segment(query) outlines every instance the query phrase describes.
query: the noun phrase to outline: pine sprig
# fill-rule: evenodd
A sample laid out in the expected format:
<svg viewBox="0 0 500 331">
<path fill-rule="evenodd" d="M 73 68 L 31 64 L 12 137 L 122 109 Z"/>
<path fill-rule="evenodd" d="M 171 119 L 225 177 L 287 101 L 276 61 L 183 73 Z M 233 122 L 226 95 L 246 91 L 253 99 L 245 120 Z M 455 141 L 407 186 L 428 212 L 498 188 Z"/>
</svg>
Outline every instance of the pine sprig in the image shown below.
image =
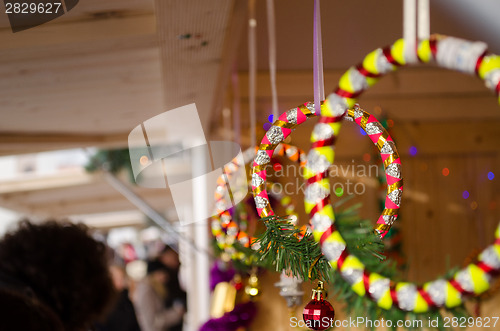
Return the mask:
<svg viewBox="0 0 500 331">
<path fill-rule="evenodd" d="M 322 254 L 319 244 L 314 239 L 310 233 L 303 234 L 300 229 L 297 229 L 288 219 L 272 216 L 260 219 L 266 224 L 266 231 L 255 240 L 251 245 L 259 247 L 255 254 L 254 258 L 257 264 L 261 266 L 271 268 L 278 272 L 285 271 L 304 280 L 309 279 L 309 272 L 312 279 L 330 280 L 331 272 L 331 267 L 326 259 Z"/>
</svg>

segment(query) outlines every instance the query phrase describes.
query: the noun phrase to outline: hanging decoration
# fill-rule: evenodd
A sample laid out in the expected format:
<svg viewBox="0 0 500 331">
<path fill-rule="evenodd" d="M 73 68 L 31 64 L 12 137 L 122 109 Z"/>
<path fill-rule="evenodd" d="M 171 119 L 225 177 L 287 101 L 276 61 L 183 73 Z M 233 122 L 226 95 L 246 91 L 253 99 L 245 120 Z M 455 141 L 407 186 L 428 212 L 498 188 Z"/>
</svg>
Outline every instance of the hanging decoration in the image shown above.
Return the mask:
<svg viewBox="0 0 500 331">
<path fill-rule="evenodd" d="M 213 290 L 210 314 L 211 318 L 201 326 L 200 331 L 218 331 L 222 330 L 231 331 L 236 331 L 243 327 L 244 328 L 248 327 L 253 320 L 257 312 L 257 307 L 254 302 L 243 296 L 243 281 L 240 275 L 236 273 L 234 269 L 230 268 L 227 263 L 220 260 L 216 260 L 211 271 L 211 289 Z"/>
<path fill-rule="evenodd" d="M 308 185 L 305 191 L 305 211 L 310 214 L 313 228 L 324 229 L 325 225 L 333 215 L 333 210 L 329 203 L 330 187 L 327 175 L 328 168 L 327 163 L 333 162 L 334 151 L 330 149 L 323 153 L 323 146 L 333 143 L 334 139 L 333 133 L 340 128 L 340 117 L 336 121 L 322 122 L 318 123 L 313 132 L 312 140 L 317 141 L 321 139 L 321 144 L 312 143 L 315 148 L 308 155 L 309 160 L 303 173 Z M 261 217 L 274 216 L 265 187 L 268 164 L 276 146 L 290 134 L 292 129 L 314 116 L 314 105 L 310 102 L 283 113 L 264 136 L 254 161 L 252 172 L 252 187 L 257 210 Z M 356 122 L 367 131 L 370 137 L 379 149 L 386 169 L 386 176 L 389 183 L 387 190 L 386 208 L 380 217 L 375 229 L 381 237 L 387 233 L 397 216 L 402 188 L 402 180 L 399 156 L 392 140 L 386 131 L 373 116 L 364 115 Z M 322 109 L 327 109 L 327 104 L 321 103 Z M 316 199 L 317 195 L 322 198 Z"/>
<path fill-rule="evenodd" d="M 322 246 L 323 252 L 330 260 L 333 267 L 339 271 L 359 296 L 366 296 L 376 302 L 378 306 L 384 309 L 399 308 L 400 310 L 421 313 L 440 307 L 450 308 L 460 306 L 467 296 L 476 296 L 488 290 L 493 277 L 500 269 L 500 226 L 496 231 L 494 244 L 487 247 L 479 256 L 477 262 L 471 264 L 448 277 L 425 283 L 422 287 L 406 282 L 395 282 L 377 273 L 368 271 L 364 264 L 346 249 L 341 235 L 333 225 L 334 218 L 330 215 L 325 220 L 324 232 L 315 236 Z M 476 74 L 485 81 L 487 88 L 494 90 L 499 96 L 500 88 L 500 56 L 487 53 L 487 45 L 481 42 L 471 42 L 457 38 L 435 35 L 429 39 L 418 41 L 417 58 L 424 63 L 435 61 L 439 66 L 471 74 Z M 355 103 L 358 96 L 370 86 L 376 83 L 381 76 L 407 63 L 404 53 L 406 43 L 401 39 L 389 47 L 376 50 L 368 54 L 360 65 L 351 68 L 341 77 L 338 89 L 328 97 L 326 111 L 322 113 L 319 128 L 321 123 L 338 121 Z M 309 177 L 321 176 L 324 171 L 318 171 L 319 165 L 326 170 L 332 163 L 332 158 L 323 158 L 321 164 L 313 157 L 321 145 L 320 153 L 333 154 L 332 141 L 326 142 L 324 137 L 319 139 L 313 132 L 313 148 L 308 157 L 308 168 L 312 169 Z M 315 201 L 322 201 L 321 192 L 313 191 L 311 198 Z"/>
<path fill-rule="evenodd" d="M 212 217 L 211 224 L 212 233 L 215 239 L 221 255 L 226 260 L 232 259 L 235 263 L 243 263 L 243 266 L 249 266 L 255 263 L 252 253 L 244 248 L 250 248 L 252 242 L 256 239 L 249 235 L 247 229 L 249 223 L 256 223 L 257 219 L 251 219 L 252 212 L 247 209 L 248 205 L 247 201 L 244 201 L 229 210 L 219 210 L 216 215 Z M 228 180 L 239 170 L 240 166 L 238 157 L 231 161 L 229 166 L 225 168 L 224 175 L 219 178 L 215 192 L 216 205 L 226 205 L 224 200 L 226 187 L 226 175 Z M 276 157 L 286 157 L 291 161 L 298 164 L 302 169 L 305 164 L 305 153 L 294 146 L 286 144 L 280 144 L 276 151 Z M 295 205 L 290 197 L 272 189 L 272 182 L 268 187 L 273 194 L 274 198 L 278 201 L 293 224 L 297 224 L 297 215 L 295 211 Z M 256 148 L 244 153 L 245 159 L 249 162 L 255 155 Z M 252 185 L 249 181 L 248 186 Z"/>
<path fill-rule="evenodd" d="M 334 309 L 330 303 L 326 300 L 327 296 L 327 292 L 324 288 L 323 282 L 319 281 L 316 288 L 312 292 L 312 300 L 304 307 L 303 312 L 303 319 L 307 327 L 314 330 L 324 330 L 328 329 L 332 325 L 334 325 L 333 320 L 334 322 L 335 313 Z"/>
<path fill-rule="evenodd" d="M 289 275 L 288 276 L 286 272 L 282 272 L 280 276 L 280 281 L 274 284 L 274 285 L 280 289 L 280 295 L 285 298 L 288 307 L 292 312 L 298 306 L 302 304 L 302 298 L 304 293 L 301 286 L 303 282 L 300 278 Z"/>
</svg>

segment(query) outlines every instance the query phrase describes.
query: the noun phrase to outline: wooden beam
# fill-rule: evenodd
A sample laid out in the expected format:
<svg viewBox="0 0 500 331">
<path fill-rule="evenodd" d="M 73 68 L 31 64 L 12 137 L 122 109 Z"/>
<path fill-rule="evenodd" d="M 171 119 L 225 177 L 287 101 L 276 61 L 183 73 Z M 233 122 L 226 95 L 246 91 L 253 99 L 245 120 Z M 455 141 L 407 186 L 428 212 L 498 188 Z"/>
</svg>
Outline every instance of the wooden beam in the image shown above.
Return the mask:
<svg viewBox="0 0 500 331">
<path fill-rule="evenodd" d="M 61 134 L 39 133 L 24 133 L 20 132 L 16 133 L 0 133 L 0 155 L 11 155 L 33 153 L 55 150 L 90 147 L 105 148 L 123 148 L 127 147 L 127 140 L 128 134 L 112 134 L 108 135 L 102 134 Z"/>
<path fill-rule="evenodd" d="M 419 67 L 414 68 L 405 68 L 387 75 L 365 92 L 363 96 L 383 96 L 436 95 L 470 93 L 481 93 L 485 95 L 489 94 L 483 82 L 476 77 L 434 67 Z M 312 98 L 313 91 L 312 70 L 282 70 L 277 72 L 277 83 L 280 92 L 279 99 L 292 97 L 307 100 Z M 257 95 L 261 98 L 271 97 L 269 73 L 260 71 L 257 75 Z M 326 93 L 334 89 L 345 70 L 325 70 L 324 74 Z M 248 72 L 240 72 L 240 94 L 242 98 L 248 98 Z"/>
<path fill-rule="evenodd" d="M 500 119 L 488 119 L 482 121 L 478 120 L 472 121 L 459 120 L 451 121 L 406 121 L 394 120 L 394 126 L 391 130 L 391 134 L 396 143 L 400 155 L 408 156 L 410 146 L 417 146 L 419 155 L 430 155 L 434 156 L 496 154 L 500 152 L 500 129 Z M 344 122 L 339 134 L 335 148 L 336 152 L 336 160 L 342 160 L 361 159 L 364 153 L 377 153 L 376 149 L 371 140 L 361 134 L 357 125 L 350 122 Z M 310 147 L 309 139 L 317 119 L 312 119 L 298 127 L 291 135 L 290 143 L 295 145 L 307 151 Z M 245 129 L 242 133 L 242 145 L 249 146 L 249 131 Z M 259 127 L 257 137 L 263 137 L 264 133 L 263 129 Z M 220 137 L 221 133 L 216 132 L 214 137 Z"/>
</svg>

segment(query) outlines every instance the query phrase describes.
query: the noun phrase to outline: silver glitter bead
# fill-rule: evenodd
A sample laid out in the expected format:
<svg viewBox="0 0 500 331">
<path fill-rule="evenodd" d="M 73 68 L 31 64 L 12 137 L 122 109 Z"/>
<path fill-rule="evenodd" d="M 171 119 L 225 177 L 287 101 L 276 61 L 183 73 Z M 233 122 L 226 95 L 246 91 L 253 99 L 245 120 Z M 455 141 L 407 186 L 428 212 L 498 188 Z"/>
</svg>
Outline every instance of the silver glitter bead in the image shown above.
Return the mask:
<svg viewBox="0 0 500 331">
<path fill-rule="evenodd" d="M 397 163 L 392 163 L 387 166 L 386 171 L 387 174 L 393 177 L 401 179 L 402 178 L 401 173 L 401 165 Z"/>
<path fill-rule="evenodd" d="M 315 104 L 312 102 L 307 102 L 305 105 L 308 110 L 314 114 L 316 113 L 315 108 Z"/>
<path fill-rule="evenodd" d="M 383 154 L 391 154 L 398 150 L 396 148 L 394 142 L 390 141 L 386 141 L 382 147 L 380 151 Z"/>
<path fill-rule="evenodd" d="M 317 213 L 312 217 L 311 222 L 312 226 L 315 231 L 323 232 L 325 231 L 331 226 L 332 222 L 330 218 L 326 215 L 322 215 L 322 214 Z"/>
<path fill-rule="evenodd" d="M 288 122 L 293 124 L 297 124 L 297 108 L 293 108 L 289 110 L 286 113 L 287 120 Z"/>
<path fill-rule="evenodd" d="M 313 134 L 317 140 L 325 140 L 331 138 L 334 134 L 334 132 L 332 128 L 329 124 L 325 123 L 318 123 L 314 126 L 313 133 Z"/>
<path fill-rule="evenodd" d="M 398 189 L 395 190 L 388 194 L 388 197 L 393 203 L 399 207 L 400 207 L 402 194 L 402 191 Z"/>
<path fill-rule="evenodd" d="M 474 287 L 471 274 L 470 273 L 468 269 L 467 268 L 460 271 L 459 271 L 455 277 L 456 281 L 459 283 L 462 288 L 469 292 L 473 292 L 474 291 Z"/>
<path fill-rule="evenodd" d="M 349 79 L 354 90 L 355 91 L 359 91 L 367 89 L 369 86 L 366 80 L 366 77 L 359 72 L 355 67 L 351 67 L 348 71 Z"/>
<path fill-rule="evenodd" d="M 253 175 L 252 173 L 252 179 L 251 184 L 253 187 L 257 187 L 261 185 L 264 181 L 258 174 L 254 173 Z"/>
<path fill-rule="evenodd" d="M 358 282 L 362 279 L 363 275 L 363 270 L 350 268 L 344 268 L 341 272 L 342 277 L 350 284 L 352 285 Z"/>
<path fill-rule="evenodd" d="M 310 150 L 307 157 L 307 166 L 316 174 L 321 173 L 328 169 L 331 164 L 330 163 L 326 158 L 326 157 L 314 150 Z"/>
<path fill-rule="evenodd" d="M 388 289 L 389 291 L 390 282 L 391 281 L 387 278 L 383 278 L 378 280 L 371 283 L 369 287 L 369 292 L 373 298 L 374 298 L 377 302 Z"/>
<path fill-rule="evenodd" d="M 384 223 L 388 225 L 392 225 L 397 218 L 396 216 L 392 215 L 382 215 L 382 217 L 384 221 Z"/>
<path fill-rule="evenodd" d="M 399 307 L 403 310 L 407 311 L 411 311 L 414 309 L 415 305 L 415 301 L 417 294 L 417 289 L 415 285 L 411 284 L 406 284 L 408 285 L 404 285 L 401 289 L 397 291 L 397 300 L 398 298 Z"/>
<path fill-rule="evenodd" d="M 394 70 L 394 65 L 389 62 L 386 57 L 383 53 L 383 50 L 380 48 L 376 50 L 376 62 L 377 70 L 378 70 L 380 74 L 385 74 L 393 70 Z"/>
<path fill-rule="evenodd" d="M 489 72 L 485 77 L 485 83 L 486 87 L 492 90 L 495 90 L 500 80 L 500 69 L 496 69 Z"/>
<path fill-rule="evenodd" d="M 327 257 L 328 260 L 333 260 L 337 261 L 340 256 L 344 250 L 346 246 L 345 245 L 338 242 L 325 241 L 323 244 L 322 249 L 323 254 Z"/>
<path fill-rule="evenodd" d="M 334 116 L 340 116 L 344 114 L 347 110 L 349 108 L 344 98 L 334 93 L 332 93 L 328 96 L 328 100 L 330 108 Z"/>
<path fill-rule="evenodd" d="M 307 186 L 305 190 L 304 195 L 306 201 L 314 202 L 320 199 L 322 200 L 323 199 L 329 195 L 329 190 L 325 189 L 320 183 L 316 182 L 309 185 Z"/>
<path fill-rule="evenodd" d="M 369 122 L 371 123 L 367 123 L 366 126 L 365 130 L 368 135 L 378 134 L 383 132 L 383 129 L 380 123 L 376 122 Z"/>
<path fill-rule="evenodd" d="M 446 296 L 447 281 L 446 281 L 442 279 L 439 279 L 432 282 L 430 282 L 428 287 L 427 288 L 427 292 L 431 298 L 433 302 L 437 304 L 438 307 L 443 306 L 445 302 Z"/>
<path fill-rule="evenodd" d="M 258 150 L 257 154 L 255 158 L 255 162 L 259 165 L 263 165 L 269 163 L 271 160 L 269 156 L 266 151 L 262 150 Z"/>
<path fill-rule="evenodd" d="M 364 114 L 364 113 L 358 105 L 357 104 L 354 108 L 353 114 L 353 118 L 356 119 L 363 116 Z"/>
<path fill-rule="evenodd" d="M 271 126 L 271 128 L 267 131 L 266 135 L 271 144 L 277 144 L 284 140 L 284 136 L 281 128 L 277 126 Z"/>
<path fill-rule="evenodd" d="M 495 246 L 488 246 L 479 256 L 479 260 L 483 262 L 489 266 L 495 269 L 500 269 L 500 260 L 498 256 L 494 247 Z"/>
<path fill-rule="evenodd" d="M 269 203 L 268 200 L 263 198 L 259 196 L 255 196 L 257 197 L 254 197 L 255 203 L 257 208 L 265 208 L 268 204 Z"/>
</svg>

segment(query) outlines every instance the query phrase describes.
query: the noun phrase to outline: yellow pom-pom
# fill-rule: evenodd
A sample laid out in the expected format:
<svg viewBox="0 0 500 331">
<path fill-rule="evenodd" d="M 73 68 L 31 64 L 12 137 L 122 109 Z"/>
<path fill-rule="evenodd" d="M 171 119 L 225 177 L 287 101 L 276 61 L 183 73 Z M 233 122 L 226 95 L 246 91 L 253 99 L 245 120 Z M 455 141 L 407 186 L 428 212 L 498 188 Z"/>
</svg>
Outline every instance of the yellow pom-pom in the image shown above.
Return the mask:
<svg viewBox="0 0 500 331">
<path fill-rule="evenodd" d="M 489 72 L 496 69 L 500 69 L 500 56 L 496 55 L 490 55 L 484 57 L 483 60 L 480 65 L 478 72 L 480 79 L 484 79 Z"/>
<path fill-rule="evenodd" d="M 351 98 L 344 98 L 349 108 L 353 108 L 356 103 L 357 103 L 357 99 Z"/>
<path fill-rule="evenodd" d="M 391 48 L 391 54 L 395 61 L 401 65 L 405 65 L 406 63 L 404 55 L 404 51 L 405 47 L 404 39 L 398 39 L 393 45 Z"/>
<path fill-rule="evenodd" d="M 428 39 L 427 39 L 425 40 L 424 40 L 419 43 L 417 51 L 418 57 L 422 62 L 427 63 L 431 61 L 432 57 L 432 52 L 430 47 L 430 43 Z"/>
<path fill-rule="evenodd" d="M 361 280 L 352 285 L 351 287 L 355 293 L 356 293 L 360 296 L 364 296 L 366 292 L 364 285 L 364 282 Z"/>
<path fill-rule="evenodd" d="M 339 86 L 341 89 L 351 93 L 354 93 L 355 91 L 351 81 L 350 74 L 352 70 L 356 70 L 352 67 L 351 67 L 343 74 L 339 81 Z"/>
<path fill-rule="evenodd" d="M 384 309 L 388 310 L 392 307 L 393 301 L 389 289 L 387 289 L 377 302 L 378 306 Z"/>
<path fill-rule="evenodd" d="M 364 266 L 358 258 L 352 255 L 349 255 L 345 260 L 342 266 L 341 271 L 347 269 L 364 270 Z M 361 280 L 353 284 L 351 287 L 358 295 L 363 296 L 365 295 L 365 290 L 363 281 Z"/>
<path fill-rule="evenodd" d="M 315 148 L 315 151 L 319 154 L 325 157 L 327 161 L 331 164 L 333 163 L 334 159 L 334 152 L 330 146 L 323 146 L 325 147 L 321 147 Z"/>
<path fill-rule="evenodd" d="M 493 248 L 494 246 L 494 250 L 498 258 L 500 258 L 500 245 L 494 245 Z"/>
<path fill-rule="evenodd" d="M 379 55 L 380 57 L 381 49 L 377 49 L 369 53 L 364 59 L 362 64 L 365 69 L 369 72 L 373 74 L 378 74 L 380 73 L 377 67 L 377 62 Z"/>
<path fill-rule="evenodd" d="M 414 312 L 416 313 L 420 313 L 425 312 L 429 310 L 429 307 L 427 303 L 424 298 L 423 298 L 419 292 L 417 292 L 416 300 L 415 305 Z"/>
<path fill-rule="evenodd" d="M 450 308 L 458 306 L 462 303 L 461 296 L 460 292 L 456 289 L 448 282 L 446 282 L 446 296 L 445 303 L 446 307 Z"/>
<path fill-rule="evenodd" d="M 484 292 L 489 289 L 490 286 L 485 272 L 484 270 L 473 264 L 470 264 L 467 269 L 470 273 L 471 276 L 475 294 L 480 294 Z"/>
</svg>

